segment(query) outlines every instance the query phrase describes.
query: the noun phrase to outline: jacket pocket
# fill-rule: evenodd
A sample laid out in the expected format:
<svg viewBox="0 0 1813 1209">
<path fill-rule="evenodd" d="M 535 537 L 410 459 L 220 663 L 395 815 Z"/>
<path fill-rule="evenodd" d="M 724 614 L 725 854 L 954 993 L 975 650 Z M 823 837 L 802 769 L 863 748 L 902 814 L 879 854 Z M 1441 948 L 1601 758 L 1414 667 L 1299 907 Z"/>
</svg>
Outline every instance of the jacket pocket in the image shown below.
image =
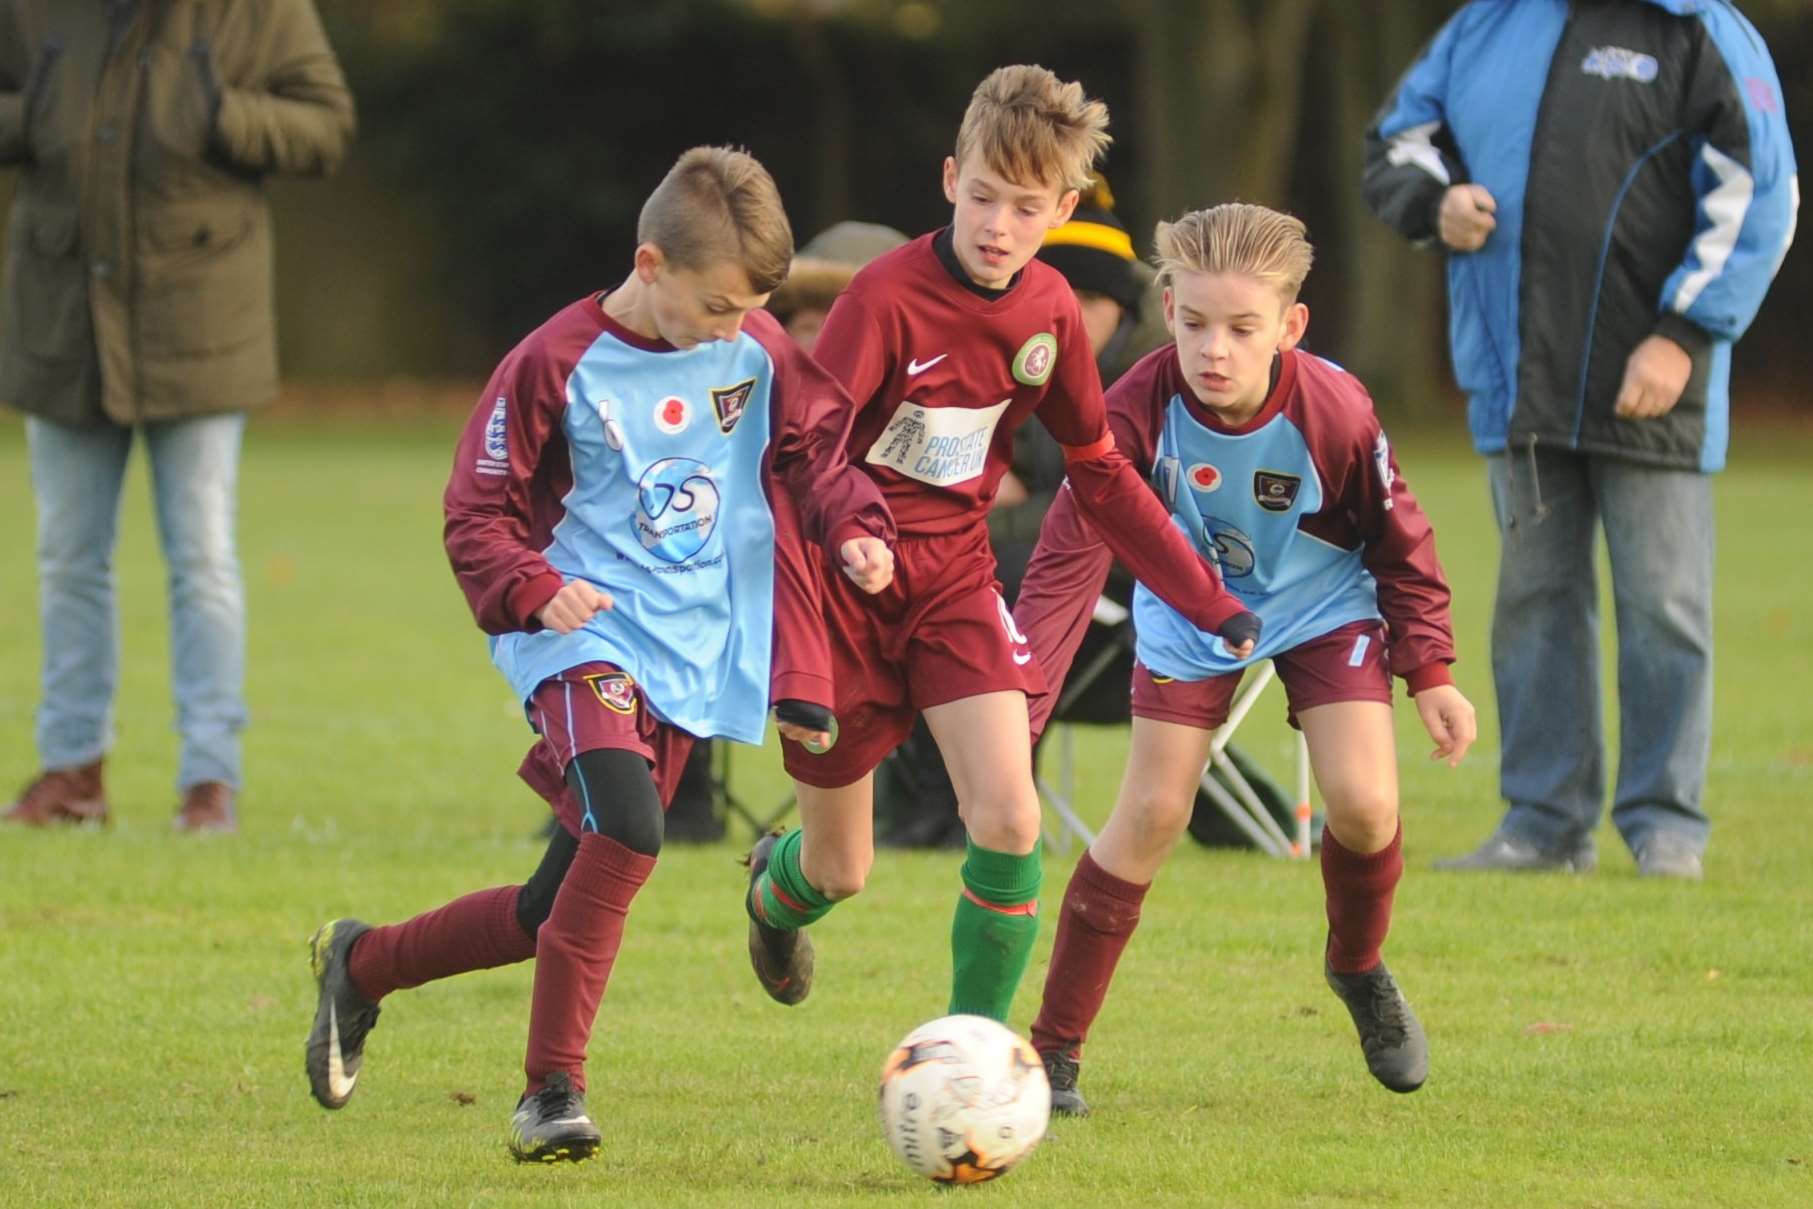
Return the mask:
<svg viewBox="0 0 1813 1209">
<path fill-rule="evenodd" d="M 5 267 L 5 312 L 9 319 L 3 339 L 17 338 L 21 350 L 43 359 L 70 360 L 93 355 L 92 325 L 84 266 L 79 253 L 79 220 L 74 209 L 40 209 L 16 204 L 10 223 L 9 254 Z"/>
<path fill-rule="evenodd" d="M 270 325 L 270 270 L 268 240 L 262 237 L 263 211 L 254 204 L 217 202 L 200 205 L 172 207 L 142 215 L 138 226 L 139 284 L 135 315 L 142 354 L 152 359 L 207 353 L 234 348 L 267 333 Z"/>
</svg>

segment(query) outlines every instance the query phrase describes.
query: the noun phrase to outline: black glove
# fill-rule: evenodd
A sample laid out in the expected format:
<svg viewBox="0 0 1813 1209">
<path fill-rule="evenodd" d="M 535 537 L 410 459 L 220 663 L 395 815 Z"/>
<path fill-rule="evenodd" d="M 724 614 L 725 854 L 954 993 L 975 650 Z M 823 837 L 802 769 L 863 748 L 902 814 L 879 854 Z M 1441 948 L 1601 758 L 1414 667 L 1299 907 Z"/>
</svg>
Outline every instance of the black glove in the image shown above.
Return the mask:
<svg viewBox="0 0 1813 1209">
<path fill-rule="evenodd" d="M 833 712 L 827 707 L 797 699 L 782 699 L 775 702 L 773 709 L 775 718 L 779 721 L 817 732 L 831 732 L 835 724 Z"/>
<path fill-rule="evenodd" d="M 1249 611 L 1242 611 L 1222 624 L 1216 633 L 1232 648 L 1238 647 L 1250 639 L 1256 644 L 1261 634 L 1262 624 L 1260 617 Z"/>
</svg>

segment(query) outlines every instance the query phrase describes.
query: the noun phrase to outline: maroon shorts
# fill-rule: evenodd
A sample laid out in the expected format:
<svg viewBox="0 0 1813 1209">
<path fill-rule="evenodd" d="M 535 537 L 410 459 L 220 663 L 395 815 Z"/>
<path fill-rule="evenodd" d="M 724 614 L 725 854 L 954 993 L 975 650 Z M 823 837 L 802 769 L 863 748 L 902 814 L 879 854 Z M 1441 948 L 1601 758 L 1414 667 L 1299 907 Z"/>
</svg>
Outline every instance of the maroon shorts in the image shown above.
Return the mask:
<svg viewBox="0 0 1813 1209">
<path fill-rule="evenodd" d="M 1310 708 L 1346 701 L 1377 701 L 1390 705 L 1392 696 L 1383 622 L 1371 620 L 1352 622 L 1273 657 L 1273 663 L 1287 694 L 1289 724 L 1296 728 L 1298 714 Z M 1243 672 L 1234 672 L 1198 681 L 1184 681 L 1156 675 L 1142 663 L 1135 662 L 1131 707 L 1134 716 L 1212 730 L 1225 723 Z"/>
<path fill-rule="evenodd" d="M 787 773 L 807 784 L 833 789 L 860 780 L 910 733 L 918 710 L 995 691 L 1043 692 L 1045 684 L 1025 637 L 1020 634 L 1000 593 L 986 529 L 979 525 L 961 534 L 901 538 L 894 548 L 895 568 L 893 584 L 877 595 L 862 593 L 835 564 L 825 563 L 823 587 L 830 641 L 838 733 L 829 751 L 815 755 L 798 743 L 782 740 Z"/>
<path fill-rule="evenodd" d="M 610 663 L 595 662 L 577 665 L 538 685 L 527 706 L 528 720 L 539 736 L 519 767 L 519 776 L 552 806 L 565 829 L 578 835 L 584 810 L 565 780 L 565 767 L 583 751 L 617 748 L 638 753 L 647 761 L 662 807 L 669 806 L 695 740 L 691 734 L 654 718 L 641 691 L 630 676 Z"/>
</svg>

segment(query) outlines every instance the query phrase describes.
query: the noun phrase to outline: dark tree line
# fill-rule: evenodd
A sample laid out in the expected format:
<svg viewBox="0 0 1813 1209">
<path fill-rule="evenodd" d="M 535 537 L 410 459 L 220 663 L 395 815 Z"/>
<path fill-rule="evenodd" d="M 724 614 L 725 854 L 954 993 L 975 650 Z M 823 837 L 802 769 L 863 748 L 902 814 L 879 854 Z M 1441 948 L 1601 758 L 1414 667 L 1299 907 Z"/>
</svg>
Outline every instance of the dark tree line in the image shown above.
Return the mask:
<svg viewBox="0 0 1813 1209">
<path fill-rule="evenodd" d="M 484 338 L 447 350 L 449 368 L 475 370 L 556 305 L 625 271 L 638 202 L 680 149 L 697 142 L 743 143 L 776 173 L 801 240 L 837 219 L 859 217 L 918 232 L 947 217 L 936 175 L 971 87 L 1000 62 L 1037 61 L 1078 80 L 1111 105 L 1116 140 L 1107 168 L 1122 213 L 1143 252 L 1158 217 L 1235 197 L 1292 209 L 1308 222 L 1320 256 L 1308 290 L 1314 344 L 1367 377 L 1384 407 L 1400 414 L 1449 406 L 1439 256 L 1412 252 L 1361 208 L 1357 195 L 1362 133 L 1373 112 L 1455 0 L 1133 0 L 1117 5 L 1060 0 L 533 0 L 322 0 L 364 108 L 361 152 L 384 187 L 428 204 L 446 237 L 437 264 Z M 1799 0 L 1750 0 L 1742 6 L 1768 35 L 1800 130 L 1813 118 L 1813 17 Z M 1768 375 L 1772 348 L 1793 349 L 1784 315 L 1813 301 L 1804 251 L 1795 255 L 1739 365 L 1753 377 Z"/>
</svg>

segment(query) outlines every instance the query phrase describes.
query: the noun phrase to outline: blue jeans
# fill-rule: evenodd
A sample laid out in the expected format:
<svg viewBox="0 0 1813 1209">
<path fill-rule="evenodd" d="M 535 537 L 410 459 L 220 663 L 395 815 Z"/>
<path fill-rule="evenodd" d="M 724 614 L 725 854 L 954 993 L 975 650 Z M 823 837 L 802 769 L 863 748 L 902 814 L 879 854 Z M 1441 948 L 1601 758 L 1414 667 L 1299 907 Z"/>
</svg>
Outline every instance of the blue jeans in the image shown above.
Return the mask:
<svg viewBox="0 0 1813 1209">
<path fill-rule="evenodd" d="M 1709 826 L 1701 805 L 1709 756 L 1712 712 L 1711 615 L 1715 537 L 1710 477 L 1700 472 L 1662 469 L 1591 455 L 1526 447 L 1488 458 L 1489 483 L 1501 537 L 1501 558 L 1492 629 L 1492 661 L 1502 737 L 1501 792 L 1509 806 L 1500 830 L 1546 850 L 1570 850 L 1590 837 L 1602 814 L 1605 783 L 1600 694 L 1600 645 L 1594 548 L 1596 531 L 1602 524 L 1609 551 L 1617 629 L 1620 745 L 1612 819 L 1633 852 L 1663 831 L 1703 850 Z"/>
<path fill-rule="evenodd" d="M 141 428 L 149 458 L 157 523 L 168 572 L 173 694 L 182 749 L 177 784 L 179 791 L 203 781 L 221 781 L 238 789 L 241 777 L 240 732 L 246 723 L 244 594 L 234 541 L 237 468 L 244 424 L 241 413 L 149 423 Z M 112 744 L 120 637 L 113 568 L 122 486 L 135 430 L 109 424 L 69 426 L 29 417 L 26 427 L 38 517 L 37 547 L 43 644 L 42 699 L 37 715 L 36 742 L 45 768 L 81 765 L 102 756 Z"/>
</svg>

